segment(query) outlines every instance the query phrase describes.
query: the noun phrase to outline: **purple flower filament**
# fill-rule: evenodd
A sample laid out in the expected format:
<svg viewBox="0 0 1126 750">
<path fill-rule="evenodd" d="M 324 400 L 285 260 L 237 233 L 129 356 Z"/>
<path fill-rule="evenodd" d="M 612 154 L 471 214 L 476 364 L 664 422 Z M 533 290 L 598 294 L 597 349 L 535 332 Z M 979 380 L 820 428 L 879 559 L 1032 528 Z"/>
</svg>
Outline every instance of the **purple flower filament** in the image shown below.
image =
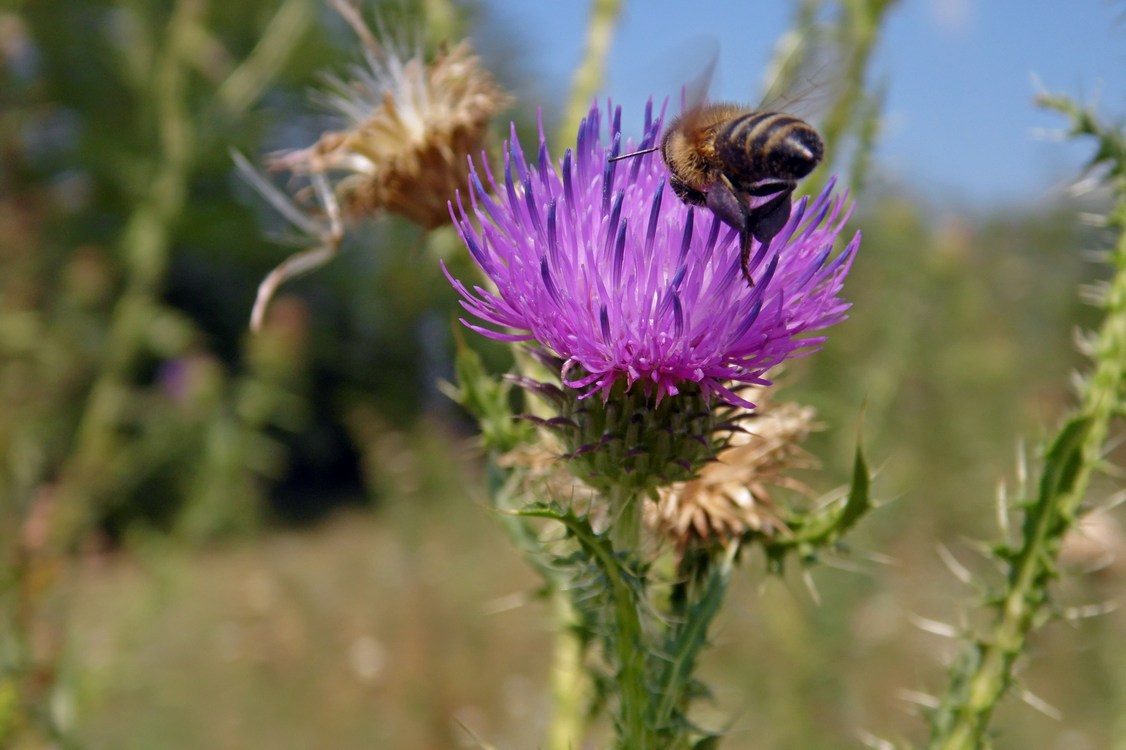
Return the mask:
<svg viewBox="0 0 1126 750">
<path fill-rule="evenodd" d="M 708 210 L 687 206 L 667 188 L 668 172 L 658 152 L 612 163 L 608 158 L 635 148 L 620 136 L 620 109 L 613 110 L 609 148 L 602 141 L 602 113 L 595 107 L 579 128 L 576 147 L 556 165 L 548 156 L 541 119 L 537 164 L 528 165 L 514 129 L 505 150 L 503 183 L 498 184 L 485 161 L 473 166 L 468 208 L 460 194 L 451 210 L 458 232 L 480 268 L 497 290 L 468 286 L 446 273 L 475 322 L 461 322 L 491 339 L 533 342 L 564 361 L 560 379 L 583 397 L 599 392 L 606 399 L 615 384 L 640 388 L 659 399 L 677 395 L 687 383 L 732 405 L 753 406 L 738 395 L 741 385 L 767 385 L 766 372 L 786 359 L 814 351 L 825 336 L 809 336 L 844 319 L 849 304 L 838 295 L 860 242 L 859 232 L 835 258 L 832 247 L 851 211 L 846 197 L 833 196 L 833 182 L 812 201 L 806 197 L 795 204 L 789 222 L 768 246 L 755 247 L 752 258 L 753 288 L 742 279 L 738 234 Z M 662 122 L 653 119 L 651 103 L 646 109 L 643 148 L 657 144 Z"/>
</svg>

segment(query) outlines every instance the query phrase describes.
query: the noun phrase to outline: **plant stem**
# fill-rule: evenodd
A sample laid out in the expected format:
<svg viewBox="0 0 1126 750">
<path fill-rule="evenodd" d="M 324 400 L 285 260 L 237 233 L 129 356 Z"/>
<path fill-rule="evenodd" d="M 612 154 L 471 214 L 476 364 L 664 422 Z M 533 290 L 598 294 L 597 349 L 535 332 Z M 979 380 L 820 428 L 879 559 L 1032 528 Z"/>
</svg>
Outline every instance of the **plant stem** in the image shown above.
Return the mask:
<svg viewBox="0 0 1126 750">
<path fill-rule="evenodd" d="M 1074 472 L 1068 471 L 1063 486 L 1046 472 L 1039 497 L 1030 511 L 1023 541 L 1011 568 L 1007 590 L 1000 605 L 998 618 L 989 637 L 972 642 L 956 668 L 952 687 L 935 718 L 935 727 L 929 747 L 933 750 L 971 750 L 981 747 L 992 711 L 1011 683 L 1013 664 L 1023 650 L 1025 642 L 1046 599 L 1046 587 L 1054 571 L 1054 564 L 1064 527 L 1069 526 L 1084 495 L 1087 483 L 1105 433 L 1105 423 L 1101 434 L 1090 421 L 1071 421 L 1062 441 L 1056 443 L 1065 449 L 1057 455 L 1062 463 L 1081 462 Z"/>
<path fill-rule="evenodd" d="M 610 536 L 616 553 L 621 554 L 635 554 L 639 547 L 641 535 L 641 514 L 643 499 L 621 488 L 615 488 L 608 500 L 611 516 Z"/>
<path fill-rule="evenodd" d="M 825 160 L 805 182 L 805 192 L 814 196 L 823 189 L 829 175 L 845 165 L 834 161 L 836 155 L 848 152 L 840 148 L 850 131 L 858 135 L 861 149 L 872 144 L 871 123 L 859 120 L 858 115 L 866 115 L 869 120 L 878 115 L 878 107 L 864 106 L 871 99 L 864 89 L 868 66 L 887 12 L 898 0 L 844 0 L 840 3 L 842 20 L 829 32 L 836 35 L 835 44 L 844 69 L 839 75 L 839 87 L 834 96 L 833 103 L 819 128 L 824 141 L 826 153 L 834 157 Z M 817 10 L 815 3 L 804 3 L 799 7 L 798 24 L 810 25 Z M 866 158 L 866 153 L 858 152 L 850 155 L 854 161 Z M 800 69 L 800 62 L 789 62 L 789 68 Z"/>
<path fill-rule="evenodd" d="M 1078 411 L 1062 428 L 1047 453 L 1036 500 L 1027 510 L 1019 548 L 1004 556 L 1011 564 L 1007 588 L 998 606 L 998 618 L 989 637 L 971 644 L 955 668 L 951 686 L 933 719 L 931 750 L 968 750 L 981 747 L 991 712 L 1012 681 L 1012 667 L 1047 600 L 1047 586 L 1054 575 L 1061 539 L 1077 516 L 1092 474 L 1102 461 L 1102 453 L 1111 420 L 1122 411 L 1123 390 L 1126 385 L 1126 191 L 1119 191 L 1119 204 L 1110 222 L 1120 231 L 1113 254 L 1114 273 L 1104 301 L 1105 317 L 1093 345 L 1094 370 L 1082 389 Z M 1104 144 L 1100 154 L 1113 153 L 1104 146 L 1112 139 L 1098 131 L 1077 129 L 1080 133 L 1099 135 Z M 1126 157 L 1115 163 L 1121 176 Z"/>
<path fill-rule="evenodd" d="M 895 0 L 848 0 L 841 4 L 847 19 L 840 32 L 847 37 L 841 42 L 847 56 L 846 68 L 843 78 L 843 87 L 821 129 L 828 152 L 833 153 L 853 119 L 858 106 L 863 99 L 864 83 L 868 65 L 886 11 L 894 4 Z"/>
<path fill-rule="evenodd" d="M 270 82 L 276 78 L 279 72 L 306 34 L 314 19 L 315 5 L 305 0 L 286 0 L 278 9 L 252 51 L 238 66 L 228 74 L 216 92 L 216 99 L 227 117 L 239 115 L 248 110 L 259 98 Z"/>
<path fill-rule="evenodd" d="M 147 95 L 152 99 L 159 150 L 151 182 L 127 223 L 119 246 L 128 276 L 126 287 L 114 310 L 101 370 L 92 388 L 79 424 L 74 450 L 64 470 L 58 516 L 53 531 L 58 546 L 69 546 L 85 527 L 102 488 L 113 481 L 117 431 L 129 397 L 131 375 L 147 339 L 168 261 L 171 227 L 185 200 L 195 140 L 185 101 L 189 60 L 188 47 L 206 7 L 200 0 L 182 0 L 174 6 L 161 56 L 156 62 Z"/>
<path fill-rule="evenodd" d="M 547 737 L 547 750 L 573 750 L 581 743 L 585 730 L 585 705 L 588 682 L 583 666 L 584 648 L 575 628 L 577 616 L 569 595 L 555 588 L 551 595 L 554 625 L 556 629 L 551 666 L 551 692 L 553 699 L 553 714 Z"/>
<path fill-rule="evenodd" d="M 591 11 L 583 59 L 573 75 L 571 93 L 557 137 L 557 144 L 573 144 L 576 137 L 578 124 L 588 111 L 598 88 L 601 84 L 606 61 L 614 30 L 621 13 L 622 0 L 592 0 Z"/>
<path fill-rule="evenodd" d="M 613 639 L 619 664 L 616 677 L 620 709 L 618 730 L 622 748 L 632 750 L 652 750 L 655 746 L 652 741 L 646 719 L 650 699 L 646 677 L 646 653 L 643 638 L 641 593 L 631 589 L 619 579 L 615 584 L 613 623 L 617 632 Z M 625 565 L 630 565 L 637 559 L 641 535 L 641 518 L 642 498 L 620 487 L 613 490 L 608 498 L 611 520 L 610 539 L 614 554 Z"/>
</svg>

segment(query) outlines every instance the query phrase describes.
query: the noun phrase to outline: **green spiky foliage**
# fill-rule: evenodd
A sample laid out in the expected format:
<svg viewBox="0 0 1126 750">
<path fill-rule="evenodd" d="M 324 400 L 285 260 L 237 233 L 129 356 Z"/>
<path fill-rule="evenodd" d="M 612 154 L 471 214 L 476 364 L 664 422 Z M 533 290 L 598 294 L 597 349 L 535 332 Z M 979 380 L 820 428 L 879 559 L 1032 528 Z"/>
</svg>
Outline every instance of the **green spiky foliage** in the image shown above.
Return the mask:
<svg viewBox="0 0 1126 750">
<path fill-rule="evenodd" d="M 1044 95 L 1040 105 L 1063 113 L 1069 119 L 1071 137 L 1093 137 L 1097 148 L 1089 168 L 1103 170 L 1103 179 L 1115 198 L 1106 222 L 1117 234 L 1110 260 L 1112 275 L 1097 303 L 1104 313 L 1101 325 L 1088 341 L 1092 367 L 1079 388 L 1079 403 L 1046 448 L 1033 496 L 1019 507 L 1023 520 L 1017 541 L 996 545 L 993 553 L 1007 572 L 1004 586 L 987 601 L 995 613 L 993 624 L 984 634 L 972 636 L 951 669 L 949 686 L 930 715 L 931 735 L 927 747 L 933 750 L 967 750 L 990 747 L 989 725 L 994 709 L 1014 684 L 1014 666 L 1026 648 L 1028 636 L 1050 618 L 1050 585 L 1058 577 L 1057 563 L 1063 538 L 1080 515 L 1092 476 L 1104 468 L 1103 452 L 1113 419 L 1123 416 L 1126 397 L 1126 137 L 1121 130 L 1101 124 L 1095 114 L 1064 97 Z"/>
</svg>

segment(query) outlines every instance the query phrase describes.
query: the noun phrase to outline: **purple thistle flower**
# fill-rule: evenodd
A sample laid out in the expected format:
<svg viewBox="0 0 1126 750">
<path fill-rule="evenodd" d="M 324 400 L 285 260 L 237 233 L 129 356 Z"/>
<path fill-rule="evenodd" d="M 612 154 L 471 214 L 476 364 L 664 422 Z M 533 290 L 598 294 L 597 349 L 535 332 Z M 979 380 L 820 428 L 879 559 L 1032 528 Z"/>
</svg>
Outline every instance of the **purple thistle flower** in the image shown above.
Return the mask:
<svg viewBox="0 0 1126 750">
<path fill-rule="evenodd" d="M 528 164 L 513 128 L 504 159 L 504 180 L 498 183 L 485 162 L 472 166 L 468 210 L 459 192 L 453 215 L 458 231 L 480 269 L 496 285 L 496 291 L 466 285 L 445 272 L 462 297 L 462 306 L 481 323 L 461 322 L 485 336 L 502 341 L 536 340 L 545 352 L 562 360 L 561 381 L 584 397 L 600 392 L 605 400 L 615 384 L 640 387 L 659 401 L 694 383 L 705 397 L 715 396 L 732 405 L 754 407 L 737 394 L 743 385 L 770 385 L 764 374 L 783 361 L 818 349 L 825 336 L 807 336 L 843 320 L 849 304 L 838 296 L 861 239 L 858 232 L 841 253 L 831 258 L 833 245 L 852 209 L 846 197 L 834 197 L 832 181 L 818 198 L 796 202 L 789 221 L 768 246 L 755 245 L 750 267 L 756 284 L 751 288 L 742 276 L 738 233 L 709 211 L 686 206 L 668 187 L 668 171 L 658 153 L 610 163 L 608 159 L 623 152 L 619 108 L 613 110 L 608 146 L 601 141 L 602 115 L 596 106 L 579 127 L 576 149 L 567 151 L 558 166 L 549 156 L 540 120 L 537 161 Z M 651 102 L 646 108 L 642 149 L 657 144 L 662 119 L 653 120 Z"/>
</svg>

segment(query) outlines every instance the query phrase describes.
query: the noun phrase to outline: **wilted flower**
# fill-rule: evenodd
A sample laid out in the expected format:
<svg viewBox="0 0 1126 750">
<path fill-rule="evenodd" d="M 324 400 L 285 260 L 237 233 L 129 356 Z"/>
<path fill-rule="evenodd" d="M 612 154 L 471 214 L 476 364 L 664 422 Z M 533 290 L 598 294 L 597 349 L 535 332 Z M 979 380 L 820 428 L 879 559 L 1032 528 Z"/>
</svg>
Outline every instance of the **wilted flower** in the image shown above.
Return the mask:
<svg viewBox="0 0 1126 750">
<path fill-rule="evenodd" d="M 519 479 L 520 491 L 527 497 L 542 497 L 592 508 L 594 498 L 592 488 L 577 480 L 559 456 L 563 447 L 548 433 L 535 442 L 524 443 L 498 457 L 496 465 L 507 470 L 514 470 Z"/>
<path fill-rule="evenodd" d="M 667 187 L 668 171 L 657 154 L 614 163 L 607 160 L 621 152 L 620 110 L 614 111 L 609 147 L 602 142 L 600 113 L 596 107 L 580 127 L 575 151 L 568 150 L 558 166 L 550 159 L 541 128 L 538 158 L 529 165 L 513 130 L 505 157 L 503 182 L 497 183 L 485 164 L 473 167 L 468 209 L 459 195 L 455 213 L 458 230 L 477 264 L 497 289 L 471 288 L 451 277 L 466 310 L 481 322 L 465 324 L 490 338 L 513 341 L 534 340 L 543 351 L 562 360 L 561 381 L 584 396 L 599 392 L 604 399 L 619 384 L 662 400 L 694 385 L 706 397 L 716 396 L 731 404 L 753 406 L 737 393 L 741 386 L 768 384 L 765 373 L 783 360 L 814 350 L 825 337 L 803 337 L 842 320 L 849 305 L 837 296 L 860 241 L 858 233 L 841 253 L 832 258 L 833 245 L 851 209 L 828 188 L 816 199 L 798 201 L 786 226 L 767 247 L 757 245 L 751 264 L 756 284 L 751 288 L 742 277 L 737 233 L 710 212 L 685 206 Z M 648 107 L 642 149 L 656 142 L 660 126 Z"/>
<path fill-rule="evenodd" d="M 466 188 L 468 171 L 467 156 L 481 149 L 491 117 L 510 100 L 505 92 L 499 87 L 465 40 L 448 49 L 442 49 L 429 64 L 419 52 L 405 57 L 393 48 L 378 44 L 370 33 L 360 34 L 368 43 L 365 65 L 355 67 L 349 80 L 335 80 L 327 101 L 346 119 L 347 129 L 326 133 L 307 149 L 278 154 L 270 166 L 301 174 L 339 172 L 347 174 L 335 187 L 345 217 L 363 217 L 383 211 L 398 214 L 428 229 L 449 223 L 448 201 L 457 190 Z"/>
<path fill-rule="evenodd" d="M 269 162 L 269 168 L 309 177 L 309 189 L 317 205 L 312 212 L 297 205 L 240 158 L 236 157 L 245 176 L 279 211 L 313 239 L 314 247 L 290 256 L 261 282 L 251 319 L 251 329 L 259 329 L 268 303 L 282 282 L 326 264 L 337 253 L 347 219 L 364 218 L 384 212 L 395 213 L 429 230 L 449 222 L 448 202 L 455 192 L 466 187 L 469 170 L 467 156 L 481 149 L 492 116 L 510 101 L 465 40 L 440 52 L 428 63 L 419 50 L 406 53 L 378 41 L 363 21 L 357 7 L 346 0 L 334 0 L 333 5 L 353 27 L 366 48 L 365 64 L 354 67 L 347 79 L 332 79 L 327 103 L 345 119 L 346 129 L 325 133 L 310 147 L 275 154 Z"/>
<path fill-rule="evenodd" d="M 673 541 L 679 551 L 694 545 L 723 545 L 752 532 L 771 537 L 784 532 L 785 527 L 771 493 L 771 487 L 786 487 L 809 493 L 808 489 L 788 473 L 793 469 L 814 467 L 817 463 L 800 447 L 813 427 L 814 410 L 792 403 L 776 404 L 765 402 L 744 424 L 746 428 L 732 433 L 726 447 L 719 452 L 715 461 L 705 464 L 695 479 L 660 488 L 657 502 L 648 507 L 647 523 L 656 533 Z"/>
<path fill-rule="evenodd" d="M 1121 527 L 1106 508 L 1096 508 L 1078 519 L 1063 538 L 1059 556 L 1061 567 L 1067 570 L 1087 573 L 1120 574 L 1126 564 L 1126 541 Z"/>
</svg>

